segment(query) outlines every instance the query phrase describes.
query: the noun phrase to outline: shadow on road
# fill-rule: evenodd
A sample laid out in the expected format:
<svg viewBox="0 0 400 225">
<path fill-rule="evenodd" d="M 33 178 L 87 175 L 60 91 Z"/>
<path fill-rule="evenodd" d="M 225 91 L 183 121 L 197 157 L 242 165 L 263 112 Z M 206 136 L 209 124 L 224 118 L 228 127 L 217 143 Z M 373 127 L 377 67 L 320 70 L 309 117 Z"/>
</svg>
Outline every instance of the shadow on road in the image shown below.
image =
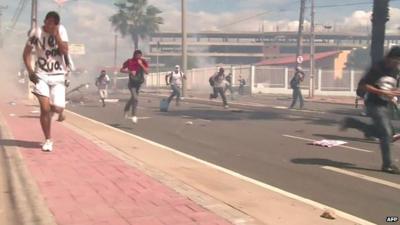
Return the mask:
<svg viewBox="0 0 400 225">
<path fill-rule="evenodd" d="M 160 112 L 157 114 L 169 117 L 176 117 L 189 116 L 195 118 L 216 121 L 229 121 L 252 120 L 282 120 L 288 122 L 304 121 L 308 124 L 314 125 L 331 126 L 335 126 L 339 124 L 337 120 L 325 117 L 311 117 L 304 115 L 302 111 L 294 112 L 283 112 L 279 110 L 275 110 L 273 109 L 268 111 L 233 109 L 224 110 L 224 109 L 219 110 L 210 108 L 211 109 L 201 109 L 197 108 L 185 109 L 177 109 L 175 108 L 165 113 Z M 297 115 L 294 117 L 292 116 Z"/>
<path fill-rule="evenodd" d="M 3 146 L 21 147 L 22 148 L 30 148 L 32 149 L 41 148 L 41 144 L 40 142 L 28 141 L 21 140 L 5 139 L 0 139 L 0 145 Z"/>
<path fill-rule="evenodd" d="M 295 158 L 297 159 L 292 159 L 291 162 L 295 164 L 306 165 L 307 165 L 328 166 L 345 169 L 359 170 L 368 171 L 380 172 L 380 170 L 367 168 L 359 167 L 354 164 L 345 162 L 341 162 L 328 159 L 316 158 Z"/>
<path fill-rule="evenodd" d="M 131 127 L 124 126 L 120 124 L 108 124 L 108 125 L 119 129 L 128 130 L 133 130 L 133 128 Z"/>
<path fill-rule="evenodd" d="M 39 116 L 35 116 L 26 115 L 22 116 L 19 116 L 19 118 L 33 119 L 38 119 L 41 117 Z"/>
</svg>

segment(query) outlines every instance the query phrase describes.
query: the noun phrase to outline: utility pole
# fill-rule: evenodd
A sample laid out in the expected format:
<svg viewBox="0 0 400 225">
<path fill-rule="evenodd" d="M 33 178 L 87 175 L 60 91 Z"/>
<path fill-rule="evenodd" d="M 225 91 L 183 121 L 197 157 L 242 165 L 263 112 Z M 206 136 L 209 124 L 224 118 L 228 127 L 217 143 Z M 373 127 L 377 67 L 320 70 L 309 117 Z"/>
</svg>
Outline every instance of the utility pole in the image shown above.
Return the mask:
<svg viewBox="0 0 400 225">
<path fill-rule="evenodd" d="M 36 30 L 38 25 L 37 20 L 38 17 L 37 16 L 38 13 L 37 0 L 32 0 L 31 13 L 31 27 L 29 32 L 28 33 L 28 37 L 32 31 Z M 26 82 L 28 83 L 28 99 L 33 99 L 33 95 L 31 91 L 32 90 L 32 86 L 31 86 L 30 82 Z M 35 60 L 32 56 L 32 65 L 34 65 L 34 62 Z"/>
<path fill-rule="evenodd" d="M 0 5 L 0 48 L 4 47 L 3 46 L 3 37 L 2 24 L 2 20 L 3 10 L 7 9 L 8 7 L 9 6 L 4 6 Z"/>
<path fill-rule="evenodd" d="M 114 36 L 114 55 L 113 72 L 113 78 L 114 82 L 113 87 L 115 91 L 117 88 L 117 74 L 118 76 L 117 64 L 118 44 L 118 36 L 116 33 Z"/>
<path fill-rule="evenodd" d="M 182 26 L 182 67 L 183 71 L 186 75 L 187 71 L 187 40 L 186 21 L 186 0 L 181 0 L 182 20 L 181 18 Z M 185 97 L 186 97 L 187 84 L 186 79 L 183 79 L 182 92 L 182 96 Z"/>
<path fill-rule="evenodd" d="M 303 39 L 304 21 L 304 17 L 306 0 L 301 0 L 300 7 L 299 25 L 298 29 L 297 44 L 297 52 L 296 56 L 297 66 L 301 66 L 302 61 L 303 49 L 303 44 L 302 46 Z"/>
<path fill-rule="evenodd" d="M 36 29 L 38 24 L 37 23 L 37 0 L 32 0 L 31 18 L 31 32 L 34 29 Z"/>
<path fill-rule="evenodd" d="M 309 92 L 309 98 L 313 98 L 314 96 L 314 86 L 315 66 L 315 0 L 311 0 L 311 22 L 310 33 L 311 31 L 310 40 L 310 73 Z"/>
</svg>

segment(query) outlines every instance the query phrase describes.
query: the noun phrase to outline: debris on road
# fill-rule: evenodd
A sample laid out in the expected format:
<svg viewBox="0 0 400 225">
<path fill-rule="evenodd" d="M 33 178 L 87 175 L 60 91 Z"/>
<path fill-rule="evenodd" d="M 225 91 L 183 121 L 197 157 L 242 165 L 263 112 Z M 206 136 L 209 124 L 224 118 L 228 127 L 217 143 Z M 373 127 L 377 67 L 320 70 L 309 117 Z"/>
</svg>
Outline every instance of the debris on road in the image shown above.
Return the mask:
<svg viewBox="0 0 400 225">
<path fill-rule="evenodd" d="M 193 125 L 193 122 L 191 121 L 189 121 L 184 124 L 188 125 Z"/>
<path fill-rule="evenodd" d="M 17 115 L 13 113 L 10 113 L 9 116 L 11 117 L 15 117 Z"/>
<path fill-rule="evenodd" d="M 311 144 L 313 145 L 325 147 L 332 147 L 342 145 L 347 143 L 347 142 L 339 140 L 330 140 L 322 139 L 324 140 L 316 141 L 312 142 Z"/>
<path fill-rule="evenodd" d="M 17 104 L 17 103 L 13 101 L 12 101 L 8 103 L 12 106 L 18 105 Z"/>
<path fill-rule="evenodd" d="M 29 113 L 35 114 L 39 114 L 41 112 L 37 110 L 34 110 Z"/>
<path fill-rule="evenodd" d="M 321 216 L 323 218 L 332 220 L 336 219 L 336 216 L 333 211 L 329 210 L 325 210 Z"/>
</svg>

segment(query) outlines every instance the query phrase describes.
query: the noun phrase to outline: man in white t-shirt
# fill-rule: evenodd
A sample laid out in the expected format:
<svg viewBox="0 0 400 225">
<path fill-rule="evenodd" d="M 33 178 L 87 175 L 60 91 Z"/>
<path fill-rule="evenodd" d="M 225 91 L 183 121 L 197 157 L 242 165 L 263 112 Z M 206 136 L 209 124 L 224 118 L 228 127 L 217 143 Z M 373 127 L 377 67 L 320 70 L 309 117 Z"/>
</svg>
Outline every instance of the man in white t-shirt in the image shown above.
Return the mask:
<svg viewBox="0 0 400 225">
<path fill-rule="evenodd" d="M 38 99 L 40 106 L 40 121 L 45 138 L 45 141 L 42 146 L 42 150 L 49 152 L 53 150 L 53 143 L 51 139 L 51 133 L 50 131 L 52 114 L 59 113 L 58 121 L 62 121 L 65 119 L 63 112 L 65 105 L 65 81 L 68 70 L 67 66 L 68 61 L 68 37 L 66 29 L 60 23 L 60 17 L 57 12 L 51 11 L 46 15 L 43 26 L 33 30 L 30 32 L 29 39 L 24 50 L 23 57 L 25 65 L 29 74 L 29 78 L 35 85 L 33 92 Z M 35 67 L 31 63 L 32 53 L 35 53 Z"/>
<path fill-rule="evenodd" d="M 98 89 L 101 101 L 102 101 L 102 106 L 104 107 L 106 106 L 105 101 L 108 95 L 107 89 L 110 82 L 110 79 L 108 75 L 107 75 L 105 70 L 102 70 L 100 75 L 96 78 L 96 80 L 95 84 Z"/>
<path fill-rule="evenodd" d="M 175 66 L 175 70 L 170 72 L 166 77 L 166 83 L 171 85 L 172 92 L 168 99 L 167 100 L 169 104 L 176 95 L 176 105 L 178 106 L 180 101 L 181 95 L 181 91 L 183 80 L 183 79 L 187 79 L 186 78 L 184 74 L 180 69 L 180 67 L 181 66 L 177 65 Z"/>
</svg>

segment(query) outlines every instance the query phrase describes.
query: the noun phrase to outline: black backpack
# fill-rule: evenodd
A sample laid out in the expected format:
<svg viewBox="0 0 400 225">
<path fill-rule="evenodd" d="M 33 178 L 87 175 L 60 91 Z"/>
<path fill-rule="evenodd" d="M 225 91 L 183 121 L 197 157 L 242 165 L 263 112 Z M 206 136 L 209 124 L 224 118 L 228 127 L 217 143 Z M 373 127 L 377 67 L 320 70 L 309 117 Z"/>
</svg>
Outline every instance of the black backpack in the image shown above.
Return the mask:
<svg viewBox="0 0 400 225">
<path fill-rule="evenodd" d="M 214 75 L 209 78 L 209 82 L 210 86 L 212 86 L 213 87 L 215 83 L 214 76 Z"/>
<path fill-rule="evenodd" d="M 364 78 L 366 77 L 362 77 L 358 83 L 356 91 L 356 95 L 361 98 L 364 98 L 366 93 L 365 86 L 364 87 L 365 83 L 365 79 Z"/>
</svg>

